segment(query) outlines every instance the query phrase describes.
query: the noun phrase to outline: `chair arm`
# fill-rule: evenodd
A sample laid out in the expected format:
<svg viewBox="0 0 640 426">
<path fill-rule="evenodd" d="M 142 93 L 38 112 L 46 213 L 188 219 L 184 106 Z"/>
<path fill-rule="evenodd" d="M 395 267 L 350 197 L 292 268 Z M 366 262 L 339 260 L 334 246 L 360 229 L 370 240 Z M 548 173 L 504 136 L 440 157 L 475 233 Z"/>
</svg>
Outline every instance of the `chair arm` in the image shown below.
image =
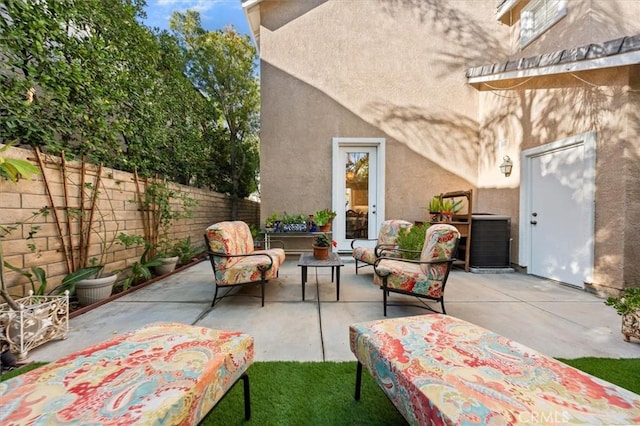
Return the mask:
<svg viewBox="0 0 640 426">
<path fill-rule="evenodd" d="M 398 256 L 389 256 L 389 252 L 395 255 L 405 253 L 414 255 L 411 257 L 415 258 L 419 257 L 422 252 L 421 250 L 417 250 L 401 249 L 394 245 L 385 244 L 387 245 L 380 244 L 382 245 L 376 246 L 376 257 L 384 257 L 387 259 L 391 258 L 395 258 Z M 380 250 L 377 249 L 380 247 Z"/>
<path fill-rule="evenodd" d="M 233 258 L 238 257 L 264 256 L 268 257 L 270 262 L 268 266 L 262 267 L 258 267 L 259 270 L 268 270 L 272 268 L 273 264 L 273 258 L 270 254 L 266 253 L 260 253 L 238 254 L 230 254 L 219 252 L 212 251 L 208 250 L 208 254 L 217 257 Z"/>
<path fill-rule="evenodd" d="M 421 264 L 435 264 L 452 263 L 457 259 L 452 257 L 452 258 L 440 260 L 429 260 L 425 261 L 392 257 L 381 257 L 375 260 L 374 266 L 374 271 L 377 275 L 381 277 L 388 276 L 389 272 L 383 274 L 379 272 L 378 267 L 379 263 L 384 260 L 389 261 L 388 260 L 420 265 Z M 411 249 L 407 251 L 412 251 Z"/>
<path fill-rule="evenodd" d="M 382 243 L 384 244 L 379 244 L 375 247 L 374 251 L 376 258 L 379 257 L 384 256 L 386 252 L 387 253 L 396 253 L 405 250 L 398 248 L 397 244 Z M 392 257 L 394 256 L 389 256 Z"/>
<path fill-rule="evenodd" d="M 377 239 L 369 239 L 361 238 L 357 238 L 352 240 L 350 246 L 351 244 L 351 249 L 355 249 L 354 244 L 355 243 L 358 241 L 362 242 L 373 241 L 377 241 Z"/>
</svg>

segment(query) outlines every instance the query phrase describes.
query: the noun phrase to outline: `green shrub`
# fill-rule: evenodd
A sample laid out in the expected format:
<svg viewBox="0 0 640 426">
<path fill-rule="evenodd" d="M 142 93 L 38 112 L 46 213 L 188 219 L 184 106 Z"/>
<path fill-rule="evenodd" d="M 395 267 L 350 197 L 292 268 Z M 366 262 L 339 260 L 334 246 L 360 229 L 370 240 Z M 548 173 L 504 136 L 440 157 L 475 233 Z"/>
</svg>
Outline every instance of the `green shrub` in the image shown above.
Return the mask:
<svg viewBox="0 0 640 426">
<path fill-rule="evenodd" d="M 404 228 L 400 230 L 397 239 L 397 243 L 400 249 L 404 250 L 421 251 L 423 247 L 427 230 L 430 224 L 424 223 L 426 224 L 414 225 L 408 230 Z M 419 253 L 403 253 L 402 258 L 413 258 L 411 259 L 419 258 Z"/>
<path fill-rule="evenodd" d="M 619 315 L 629 314 L 640 308 L 640 288 L 626 288 L 621 292 L 619 297 L 608 297 L 604 304 L 611 306 L 615 309 Z"/>
</svg>

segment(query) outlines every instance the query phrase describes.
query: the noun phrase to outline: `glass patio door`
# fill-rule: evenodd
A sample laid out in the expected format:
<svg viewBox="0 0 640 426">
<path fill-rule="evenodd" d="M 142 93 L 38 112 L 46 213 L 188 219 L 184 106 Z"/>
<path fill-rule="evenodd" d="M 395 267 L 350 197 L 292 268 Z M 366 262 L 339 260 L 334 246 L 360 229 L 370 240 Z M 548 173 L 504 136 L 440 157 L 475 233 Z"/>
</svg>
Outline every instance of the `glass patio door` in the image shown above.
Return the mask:
<svg viewBox="0 0 640 426">
<path fill-rule="evenodd" d="M 333 238 L 338 244 L 338 251 L 349 251 L 351 240 L 355 238 L 376 238 L 378 229 L 378 218 L 381 213 L 379 199 L 383 197 L 379 193 L 380 188 L 379 179 L 379 147 L 374 144 L 360 143 L 354 144 L 352 140 L 351 143 L 344 142 L 338 146 L 337 159 L 334 159 L 334 209 L 338 214 L 334 221 Z"/>
</svg>

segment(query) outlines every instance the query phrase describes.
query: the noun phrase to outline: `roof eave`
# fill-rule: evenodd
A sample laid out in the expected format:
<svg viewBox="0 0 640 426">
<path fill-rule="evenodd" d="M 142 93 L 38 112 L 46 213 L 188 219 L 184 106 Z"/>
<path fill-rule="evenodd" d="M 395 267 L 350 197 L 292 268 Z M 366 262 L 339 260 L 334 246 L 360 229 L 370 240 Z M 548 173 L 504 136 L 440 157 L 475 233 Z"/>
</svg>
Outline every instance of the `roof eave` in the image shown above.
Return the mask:
<svg viewBox="0 0 640 426">
<path fill-rule="evenodd" d="M 492 90 L 491 85 L 487 83 L 509 81 L 515 85 L 524 80 L 539 77 L 602 69 L 635 65 L 640 63 L 640 51 L 634 51 L 609 57 L 605 57 L 537 68 L 523 69 L 473 77 L 468 77 L 467 82 L 479 90 Z"/>
<path fill-rule="evenodd" d="M 244 13 L 250 29 L 252 39 L 256 48 L 259 54 L 260 50 L 260 29 L 261 25 L 260 10 L 260 4 L 264 0 L 241 0 Z"/>
</svg>

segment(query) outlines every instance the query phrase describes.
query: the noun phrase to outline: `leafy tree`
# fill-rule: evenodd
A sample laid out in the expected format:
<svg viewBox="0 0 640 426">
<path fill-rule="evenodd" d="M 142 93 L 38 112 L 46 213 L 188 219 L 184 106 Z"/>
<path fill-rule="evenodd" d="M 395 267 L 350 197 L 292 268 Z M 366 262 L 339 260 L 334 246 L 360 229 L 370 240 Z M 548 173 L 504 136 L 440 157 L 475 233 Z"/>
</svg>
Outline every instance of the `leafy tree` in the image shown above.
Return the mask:
<svg viewBox="0 0 640 426">
<path fill-rule="evenodd" d="M 184 33 L 197 34 L 195 49 L 188 48 L 185 39 L 165 31 L 151 30 L 137 21 L 144 16 L 144 0 L 10 0 L 0 4 L 0 142 L 40 146 L 43 151 L 56 154 L 63 150 L 68 157 L 86 155 L 88 161 L 130 171 L 136 170 L 143 176 L 161 176 L 181 183 L 212 187 L 237 197 L 244 197 L 254 190 L 258 164 L 257 141 L 257 84 L 252 74 L 255 52 L 247 38 L 240 37 L 232 30 L 210 34 L 201 29 L 198 15 L 189 21 L 198 24 Z"/>
<path fill-rule="evenodd" d="M 247 196 L 256 188 L 256 178 L 259 160 L 257 145 L 258 141 L 257 136 L 259 117 L 259 85 L 254 72 L 256 52 L 248 36 L 241 36 L 231 27 L 216 31 L 207 32 L 202 28 L 199 13 L 194 11 L 187 11 L 185 15 L 175 11 L 171 19 L 171 26 L 184 49 L 187 60 L 186 74 L 199 92 L 203 94 L 207 104 L 207 109 L 216 120 L 204 133 L 206 140 L 210 145 L 208 152 L 210 185 L 220 192 L 228 193 L 234 201 L 232 209 L 232 218 L 237 217 L 237 200 Z"/>
</svg>

